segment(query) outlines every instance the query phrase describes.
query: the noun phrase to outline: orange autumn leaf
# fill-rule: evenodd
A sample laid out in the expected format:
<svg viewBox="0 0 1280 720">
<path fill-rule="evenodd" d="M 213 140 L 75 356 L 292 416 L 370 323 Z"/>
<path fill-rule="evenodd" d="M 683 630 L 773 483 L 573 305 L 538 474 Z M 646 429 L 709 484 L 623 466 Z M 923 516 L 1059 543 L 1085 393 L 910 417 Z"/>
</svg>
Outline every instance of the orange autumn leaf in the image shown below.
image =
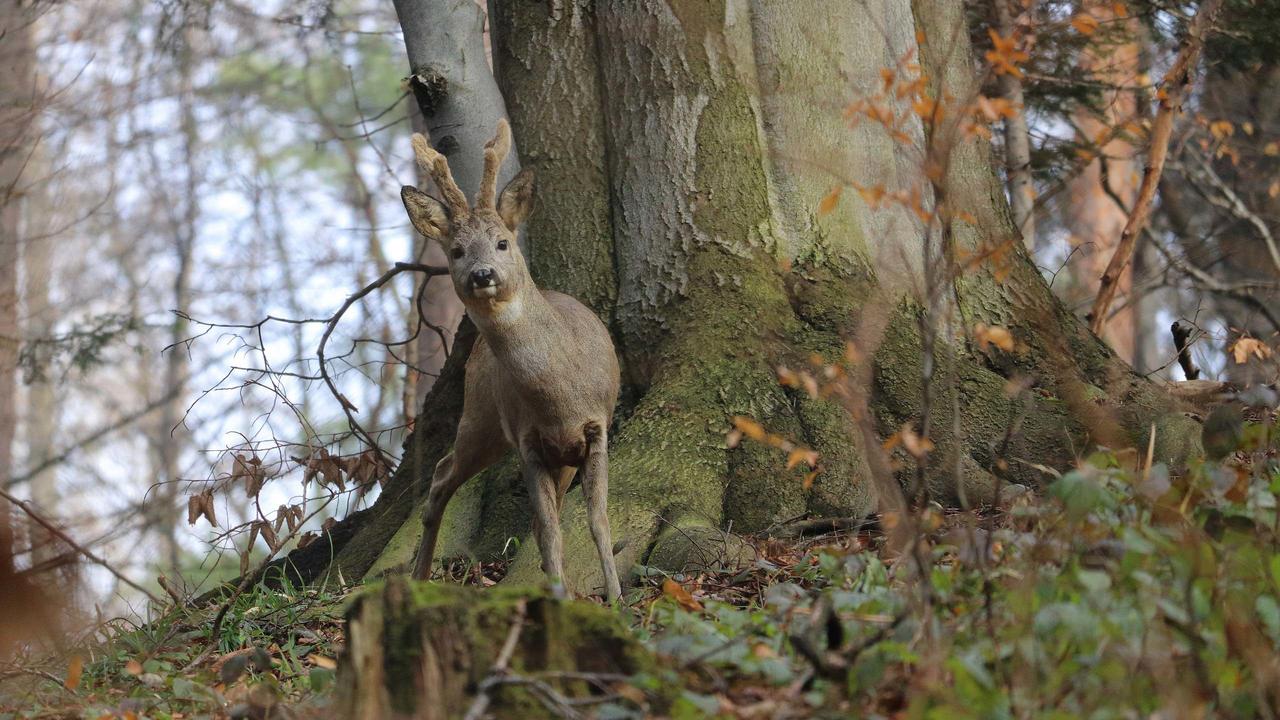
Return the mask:
<svg viewBox="0 0 1280 720">
<path fill-rule="evenodd" d="M 873 207 L 878 207 L 888 192 L 882 185 L 872 187 L 866 187 L 858 186 L 857 190 L 866 203 Z"/>
<path fill-rule="evenodd" d="M 1221 140 L 1234 135 L 1235 127 L 1230 121 L 1224 120 L 1218 120 L 1210 123 L 1209 127 L 1210 133 L 1217 139 Z"/>
<path fill-rule="evenodd" d="M 819 458 L 819 454 L 813 450 L 805 448 L 795 448 L 789 452 L 786 464 L 786 469 L 790 470 L 802 462 L 813 468 L 817 463 Z"/>
<path fill-rule="evenodd" d="M 1098 20 L 1090 15 L 1082 13 L 1073 17 L 1070 24 L 1081 34 L 1087 36 L 1094 34 L 1098 28 L 1099 24 Z"/>
<path fill-rule="evenodd" d="M 674 600 L 683 608 L 692 612 L 697 612 L 702 610 L 703 606 L 693 597 L 691 593 L 680 584 L 671 578 L 667 577 L 664 581 L 663 586 L 663 594 L 668 597 Z"/>
<path fill-rule="evenodd" d="M 767 437 L 767 432 L 761 424 L 751 419 L 744 416 L 733 416 L 732 421 L 735 428 L 745 436 L 756 441 L 762 441 Z"/>
<path fill-rule="evenodd" d="M 1001 35 L 992 29 L 988 29 L 993 49 L 985 52 L 985 58 L 997 74 L 1008 74 L 1019 78 L 1023 76 L 1022 71 L 1017 67 L 1018 63 L 1024 62 L 1029 59 L 1029 54 L 1017 49 L 1017 38 L 1012 35 L 1006 37 Z"/>
<path fill-rule="evenodd" d="M 909 454 L 918 459 L 922 458 L 935 448 L 933 441 L 927 437 L 917 434 L 908 422 L 903 426 L 899 433 L 903 447 Z"/>
<path fill-rule="evenodd" d="M 999 326 L 989 326 L 983 323 L 977 323 L 974 327 L 974 337 L 980 349 L 985 353 L 992 344 L 1006 352 L 1012 352 L 1015 346 L 1013 337 L 1009 329 Z"/>
<path fill-rule="evenodd" d="M 891 451 L 901 443 L 901 433 L 894 433 L 882 442 L 882 449 L 887 452 Z"/>
<path fill-rule="evenodd" d="M 83 670 L 83 658 L 79 655 L 73 655 L 69 661 L 64 682 L 64 686 L 69 690 L 75 690 L 79 685 L 81 681 Z"/>
<path fill-rule="evenodd" d="M 1246 364 L 1252 356 L 1260 360 L 1264 360 L 1271 356 L 1272 352 L 1271 348 L 1256 338 L 1248 337 L 1240 337 L 1230 349 L 1236 364 Z"/>
<path fill-rule="evenodd" d="M 818 206 L 817 212 L 819 216 L 823 216 L 832 212 L 838 203 L 843 190 L 843 186 L 836 186 L 821 201 Z"/>
</svg>

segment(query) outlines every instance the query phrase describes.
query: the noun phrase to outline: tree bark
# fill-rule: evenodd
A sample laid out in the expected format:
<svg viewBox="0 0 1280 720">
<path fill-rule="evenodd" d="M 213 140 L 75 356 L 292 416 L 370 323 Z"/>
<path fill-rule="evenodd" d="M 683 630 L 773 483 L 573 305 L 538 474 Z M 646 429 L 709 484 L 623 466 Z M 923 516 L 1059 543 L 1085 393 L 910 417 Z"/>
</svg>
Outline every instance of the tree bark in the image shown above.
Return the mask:
<svg viewBox="0 0 1280 720">
<path fill-rule="evenodd" d="M 448 159 L 455 181 L 472 200 L 480 182 L 483 145 L 493 137 L 498 119 L 506 116 L 504 102 L 489 66 L 484 37 L 485 12 L 475 0 L 395 0 L 395 6 L 403 32 L 411 74 L 410 82 L 420 115 L 414 118 L 415 131 L 425 132 L 434 147 Z M 440 371 L 450 349 L 448 336 L 454 332 L 463 314 L 462 306 L 448 281 L 428 282 L 423 290 L 423 310 L 426 321 L 444 330 L 445 337 L 427 328 L 420 334 L 415 351 L 419 366 L 427 377 L 416 378 L 418 401 L 423 399 L 436 378 L 429 376 Z M 520 155 L 514 146 L 497 179 L 500 189 L 520 170 Z M 442 265 L 445 259 L 438 246 L 420 243 L 420 261 Z M 425 189 L 431 186 L 425 176 L 418 175 L 419 186 Z"/>
<path fill-rule="evenodd" d="M 1008 100 L 1013 109 L 1013 114 L 1004 120 L 1003 129 L 1006 170 L 1009 188 L 1010 204 L 1014 223 L 1021 235 L 1024 246 L 1030 251 L 1034 251 L 1036 244 L 1036 226 L 1034 214 L 1035 194 L 1031 165 L 1031 145 L 1022 80 L 1014 73 L 1003 73 L 998 78 L 1000 91 L 1004 99 Z M 1010 0 L 994 0 L 997 26 L 1001 35 L 1006 38 L 1014 38 L 1019 34 Z"/>
<path fill-rule="evenodd" d="M 411 717 L 429 720 L 469 717 L 527 718 L 560 717 L 555 704 L 562 699 L 590 696 L 603 684 L 606 688 L 635 673 L 656 670 L 656 662 L 612 612 L 592 603 L 556 600 L 533 588 L 514 588 L 492 593 L 472 588 L 431 586 L 394 579 L 363 594 L 347 611 L 347 641 L 339 667 L 335 705 L 338 717 L 371 720 L 393 717 Z"/>
<path fill-rule="evenodd" d="M 189 434 L 183 424 L 183 417 L 188 401 L 185 392 L 189 374 L 189 354 L 181 342 L 188 337 L 188 321 L 179 312 L 191 311 L 191 281 L 200 210 L 198 193 L 202 169 L 197 156 L 200 139 L 194 107 L 194 90 L 193 86 L 196 30 L 188 25 L 182 31 L 177 58 L 179 121 L 185 176 L 182 198 L 171 215 L 171 247 L 174 266 L 171 289 L 174 315 L 169 327 L 169 348 L 165 359 L 162 390 L 167 400 L 160 407 L 151 441 L 154 463 L 155 494 L 150 506 L 150 525 L 161 542 L 161 553 L 165 566 L 176 570 L 180 564 L 180 548 L 177 536 L 181 453 L 186 447 Z"/>
<path fill-rule="evenodd" d="M 611 435 L 611 517 L 622 570 L 641 564 L 670 568 L 731 563 L 741 548 L 723 529 L 753 533 L 800 514 L 853 518 L 876 510 L 886 466 L 878 440 L 928 416 L 934 450 L 920 467 L 903 454 L 896 481 L 924 478 L 932 496 L 960 505 L 989 501 L 999 482 L 1041 483 L 1033 464 L 1064 467 L 1090 442 L 1133 445 L 1157 423 L 1157 457 L 1178 462 L 1193 450 L 1199 433 L 1160 390 L 1134 374 L 1054 298 L 1016 238 L 988 144 L 970 139 L 948 148 L 944 201 L 973 215 L 944 233 L 901 204 L 872 205 L 850 192 L 828 213 L 816 209 L 835 186 L 931 191 L 922 170 L 927 134 L 918 119 L 899 129 L 906 141 L 869 122 L 851 128 L 840 113 L 845 104 L 882 88 L 881 69 L 918 56 L 936 96 L 971 97 L 975 81 L 960 4 L 954 0 L 901 0 L 833 5 L 815 0 L 786 4 L 680 0 L 593 4 L 582 0 L 557 4 L 496 2 L 495 60 L 526 161 L 537 173 L 542 214 L 529 223 L 530 251 L 538 282 L 582 296 L 610 321 L 625 368 L 626 390 Z M 338 556 L 345 579 L 397 570 L 411 561 L 421 523 L 406 503 L 452 438 L 442 426 L 457 399 L 447 370 L 422 415 L 436 423 L 434 432 L 419 426 L 406 446 L 406 466 L 370 512 L 380 530 L 355 537 Z M 523 539 L 507 581 L 539 579 L 526 505 L 511 461 L 464 485 L 445 520 L 439 555 L 496 556 L 512 537 Z M 866 378 L 871 414 L 861 423 L 840 404 L 779 386 L 776 366 L 805 367 L 812 355 Z M 563 514 L 568 585 L 583 593 L 599 588 L 599 573 L 579 492 L 567 497 Z M 785 469 L 783 456 L 759 443 L 726 444 L 732 417 L 744 415 L 821 454 L 819 471 L 808 486 L 805 466 Z M 943 289 L 925 284 L 925 257 L 942 258 L 944 236 L 969 253 L 1012 246 L 1008 263 L 970 271 Z M 980 351 L 968 338 L 975 323 L 1007 327 L 1026 351 Z M 1028 377 L 1038 389 L 1010 398 L 1005 388 Z M 955 306 L 925 314 L 926 302 L 955 296 Z M 863 360 L 843 361 L 850 341 Z M 926 355 L 926 329 L 938 340 Z"/>
</svg>

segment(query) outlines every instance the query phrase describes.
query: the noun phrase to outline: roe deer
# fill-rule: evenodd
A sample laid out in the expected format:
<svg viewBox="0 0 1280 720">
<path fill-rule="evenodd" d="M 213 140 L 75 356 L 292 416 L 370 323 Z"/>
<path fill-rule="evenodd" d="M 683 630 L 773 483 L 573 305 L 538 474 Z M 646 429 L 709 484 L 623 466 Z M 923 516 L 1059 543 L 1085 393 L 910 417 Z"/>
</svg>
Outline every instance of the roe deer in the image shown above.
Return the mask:
<svg viewBox="0 0 1280 720">
<path fill-rule="evenodd" d="M 536 288 L 516 240 L 516 230 L 532 210 L 533 175 L 526 169 L 513 178 L 498 197 L 495 186 L 499 168 L 510 148 L 510 129 L 503 119 L 494 138 L 485 146 L 483 173 L 475 207 L 471 207 L 452 176 L 446 159 L 416 133 L 412 140 L 417 161 L 439 186 L 443 203 L 410 186 L 402 187 L 401 196 L 414 228 L 443 246 L 455 291 L 480 332 L 466 366 L 463 409 L 453 449 L 435 467 L 424 512 L 424 531 L 412 577 L 428 579 L 443 511 L 460 485 L 502 457 L 508 449 L 516 449 L 533 507 L 534 529 L 544 571 L 556 584 L 564 581 L 560 507 L 577 468 L 581 470 L 589 524 L 603 570 L 606 596 L 611 602 L 621 596 L 607 513 L 608 476 L 607 433 L 620 388 L 619 365 L 608 330 L 592 311 L 570 296 Z"/>
</svg>

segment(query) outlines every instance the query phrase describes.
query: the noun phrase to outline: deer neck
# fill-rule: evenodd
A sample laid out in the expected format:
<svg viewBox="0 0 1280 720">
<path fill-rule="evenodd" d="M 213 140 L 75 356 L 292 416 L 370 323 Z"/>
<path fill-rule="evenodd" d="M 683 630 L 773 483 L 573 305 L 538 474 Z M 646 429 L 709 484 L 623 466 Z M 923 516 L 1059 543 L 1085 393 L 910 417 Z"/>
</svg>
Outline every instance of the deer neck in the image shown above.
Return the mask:
<svg viewBox="0 0 1280 720">
<path fill-rule="evenodd" d="M 534 377 L 540 375 L 551 366 L 553 356 L 559 347 L 555 340 L 559 319 L 541 292 L 530 282 L 509 300 L 493 307 L 487 311 L 469 312 L 474 322 L 501 365 L 515 378 Z"/>
</svg>

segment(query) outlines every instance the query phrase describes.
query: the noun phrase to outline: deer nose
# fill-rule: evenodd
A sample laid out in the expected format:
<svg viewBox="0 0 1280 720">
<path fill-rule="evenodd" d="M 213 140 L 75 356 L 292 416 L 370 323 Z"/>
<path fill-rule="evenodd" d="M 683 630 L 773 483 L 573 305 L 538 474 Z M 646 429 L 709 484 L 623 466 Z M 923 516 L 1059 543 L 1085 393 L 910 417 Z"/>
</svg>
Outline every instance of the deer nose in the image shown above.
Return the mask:
<svg viewBox="0 0 1280 720">
<path fill-rule="evenodd" d="M 474 270 L 470 274 L 470 276 L 473 286 L 478 288 L 490 286 L 496 284 L 496 277 L 493 269 L 483 268 Z"/>
</svg>

